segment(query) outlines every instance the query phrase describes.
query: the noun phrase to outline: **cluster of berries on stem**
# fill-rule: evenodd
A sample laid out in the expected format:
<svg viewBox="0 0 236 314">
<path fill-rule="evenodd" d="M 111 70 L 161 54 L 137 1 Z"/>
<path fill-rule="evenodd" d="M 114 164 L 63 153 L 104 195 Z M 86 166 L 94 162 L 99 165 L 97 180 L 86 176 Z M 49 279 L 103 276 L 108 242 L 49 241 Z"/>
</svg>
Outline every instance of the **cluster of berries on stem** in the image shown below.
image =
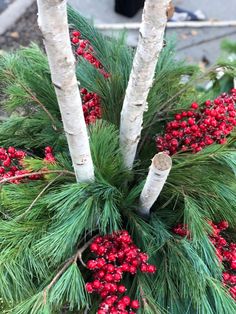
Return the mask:
<svg viewBox="0 0 236 314">
<path fill-rule="evenodd" d="M 45 156 L 44 161 L 46 162 L 44 163 L 53 164 L 56 162 L 55 156 L 53 154 L 53 150 L 51 146 L 47 146 L 47 148 L 46 146 L 44 150 Z"/>
<path fill-rule="evenodd" d="M 225 271 L 222 276 L 222 281 L 224 286 L 227 286 L 232 297 L 236 300 L 236 243 L 231 242 L 229 243 L 221 234 L 221 232 L 227 229 L 229 225 L 227 221 L 221 221 L 220 223 L 216 224 L 211 221 L 207 223 L 209 223 L 212 228 L 212 232 L 209 237 L 211 241 L 215 248 L 216 254 L 219 261 L 220 266 L 224 267 Z M 191 238 L 190 233 L 187 225 L 182 224 L 178 224 L 177 226 L 173 228 L 173 232 L 183 237 Z"/>
<path fill-rule="evenodd" d="M 222 278 L 223 284 L 229 288 L 229 291 L 232 297 L 236 300 L 236 247 L 236 243 L 230 242 L 227 241 L 221 234 L 221 232 L 228 228 L 229 225 L 227 221 L 223 221 L 218 224 L 210 223 L 212 227 L 213 232 L 210 238 L 212 243 L 215 247 L 217 255 L 218 258 L 220 263 L 223 264 L 225 271 L 223 274 Z"/>
<path fill-rule="evenodd" d="M 98 69 L 101 74 L 106 78 L 110 76 L 104 69 L 104 68 L 100 61 L 95 57 L 95 53 L 93 48 L 88 40 L 82 38 L 81 33 L 77 30 L 72 30 L 71 33 L 71 42 L 75 52 L 75 56 L 81 56 L 94 66 L 94 67 Z M 99 96 L 95 93 L 89 92 L 84 87 L 79 91 L 81 92 L 83 107 L 83 111 L 85 119 L 86 124 L 88 125 L 94 122 L 102 117 L 101 108 L 101 100 Z"/>
<path fill-rule="evenodd" d="M 225 144 L 227 141 L 227 137 L 233 130 L 236 125 L 236 111 L 235 107 L 236 95 L 236 89 L 232 89 L 230 95 L 225 93 L 222 94 L 213 101 L 209 100 L 206 101 L 203 107 L 199 107 L 198 103 L 192 103 L 190 109 L 176 114 L 174 120 L 167 123 L 164 135 L 156 137 L 156 146 L 159 151 L 165 151 L 172 155 L 181 151 L 191 151 L 192 153 L 196 153 L 200 151 L 204 148 L 214 143 L 221 144 Z"/>
<path fill-rule="evenodd" d="M 140 305 L 138 300 L 131 300 L 129 296 L 125 294 L 127 288 L 120 282 L 126 272 L 132 275 L 136 274 L 139 269 L 142 272 L 153 274 L 156 270 L 156 267 L 147 263 L 148 255 L 140 251 L 140 250 L 133 242 L 131 237 L 126 230 L 116 232 L 110 235 L 96 237 L 90 246 L 90 251 L 96 255 L 96 259 L 90 260 L 87 263 L 87 268 L 93 272 L 93 281 L 86 284 L 86 288 L 89 293 L 98 293 L 102 299 L 98 309 L 97 314 L 134 314 L 139 309 Z"/>
<path fill-rule="evenodd" d="M 42 174 L 34 174 L 30 175 L 31 170 L 25 169 L 24 160 L 26 156 L 27 158 L 27 154 L 24 150 L 19 150 L 12 146 L 11 146 L 6 149 L 0 146 L 0 181 L 8 178 L 10 183 L 17 184 L 24 182 L 27 180 L 37 180 L 42 179 Z M 55 163 L 56 161 L 54 156 L 52 147 L 48 146 L 44 149 L 45 155 L 44 161 L 46 164 Z"/>
<path fill-rule="evenodd" d="M 74 29 L 71 33 L 71 42 L 74 48 L 75 54 L 76 56 L 80 56 L 82 57 L 90 63 L 96 68 L 97 68 L 102 75 L 106 78 L 107 78 L 111 75 L 105 71 L 103 66 L 99 60 L 95 57 L 95 53 L 93 48 L 90 43 L 89 40 L 85 39 L 82 38 L 80 31 Z"/>
<path fill-rule="evenodd" d="M 11 146 L 6 149 L 2 147 L 0 147 L 0 180 L 9 178 L 14 177 L 13 179 L 9 181 L 11 183 L 18 184 L 24 180 L 26 179 L 24 178 L 17 178 L 15 177 L 20 176 L 29 173 L 29 171 L 25 169 L 24 170 L 23 161 L 26 156 L 25 152 L 21 150 L 19 150 L 12 146 Z M 34 175 L 36 174 L 29 176 L 28 179 L 32 180 L 36 180 L 40 178 L 40 175 Z"/>
<path fill-rule="evenodd" d="M 81 92 L 82 100 L 83 105 L 82 106 L 86 124 L 88 125 L 95 122 L 97 119 L 101 119 L 102 115 L 101 114 L 101 108 L 100 97 L 95 93 L 88 92 L 87 89 L 83 88 L 79 91 Z"/>
</svg>

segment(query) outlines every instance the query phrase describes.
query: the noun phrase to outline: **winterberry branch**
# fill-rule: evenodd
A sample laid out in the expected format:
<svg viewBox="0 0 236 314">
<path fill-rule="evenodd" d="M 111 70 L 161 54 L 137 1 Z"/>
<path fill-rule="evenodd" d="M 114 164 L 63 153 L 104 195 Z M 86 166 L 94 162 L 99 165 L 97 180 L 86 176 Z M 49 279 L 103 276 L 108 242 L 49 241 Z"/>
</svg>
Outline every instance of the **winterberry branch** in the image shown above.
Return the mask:
<svg viewBox="0 0 236 314">
<path fill-rule="evenodd" d="M 181 110 L 181 108 L 173 109 L 172 107 L 178 97 L 187 92 L 190 87 L 195 85 L 197 81 L 198 82 L 202 80 L 208 75 L 215 72 L 217 68 L 220 68 L 217 66 L 213 66 L 210 68 L 197 78 L 195 77 L 176 93 L 165 102 L 159 107 L 157 112 L 152 116 L 150 120 L 143 129 L 145 132 L 142 138 L 142 140 L 139 144 L 138 150 L 138 154 L 139 154 L 143 147 L 143 146 L 147 140 L 147 138 L 153 125 L 162 120 L 163 115 L 163 114 L 167 114 L 172 110 Z"/>
<path fill-rule="evenodd" d="M 0 184 L 2 184 L 6 183 L 10 181 L 19 179 L 24 178 L 35 175 L 40 175 L 56 173 L 62 174 L 66 174 L 74 176 L 76 175 L 72 172 L 67 170 L 43 170 L 45 171 L 31 172 L 20 175 L 17 175 L 0 180 Z"/>
</svg>

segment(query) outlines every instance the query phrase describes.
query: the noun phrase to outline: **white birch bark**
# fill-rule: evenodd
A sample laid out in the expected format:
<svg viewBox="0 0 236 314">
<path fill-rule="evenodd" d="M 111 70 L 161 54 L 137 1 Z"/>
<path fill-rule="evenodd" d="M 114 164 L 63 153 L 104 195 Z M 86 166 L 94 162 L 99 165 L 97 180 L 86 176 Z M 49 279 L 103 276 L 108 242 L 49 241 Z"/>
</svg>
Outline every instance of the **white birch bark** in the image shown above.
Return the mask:
<svg viewBox="0 0 236 314">
<path fill-rule="evenodd" d="M 157 153 L 152 160 L 152 163 L 149 169 L 149 172 L 144 186 L 142 192 L 140 196 L 140 205 L 138 211 L 142 216 L 148 217 L 150 213 L 150 209 L 158 197 L 161 192 L 166 181 L 172 166 L 172 159 L 167 154 L 163 153 Z"/>
<path fill-rule="evenodd" d="M 145 3 L 139 35 L 139 40 L 127 89 L 121 114 L 120 131 L 120 143 L 125 165 L 131 169 L 135 158 L 137 147 L 139 141 L 142 128 L 144 110 L 147 110 L 147 99 L 149 91 L 152 85 L 153 79 L 158 58 L 163 46 L 163 41 L 164 33 L 167 22 L 167 11 L 170 0 L 146 0 Z"/>
<path fill-rule="evenodd" d="M 75 60 L 72 51 L 69 34 L 68 26 L 66 5 L 67 1 L 63 0 L 37 0 L 38 8 L 38 23 L 42 33 L 51 72 L 52 81 L 54 85 L 62 118 L 64 129 L 68 143 L 70 153 L 75 171 L 77 182 L 94 181 L 94 171 L 89 144 L 89 139 L 82 109 L 82 102 L 75 73 Z"/>
</svg>

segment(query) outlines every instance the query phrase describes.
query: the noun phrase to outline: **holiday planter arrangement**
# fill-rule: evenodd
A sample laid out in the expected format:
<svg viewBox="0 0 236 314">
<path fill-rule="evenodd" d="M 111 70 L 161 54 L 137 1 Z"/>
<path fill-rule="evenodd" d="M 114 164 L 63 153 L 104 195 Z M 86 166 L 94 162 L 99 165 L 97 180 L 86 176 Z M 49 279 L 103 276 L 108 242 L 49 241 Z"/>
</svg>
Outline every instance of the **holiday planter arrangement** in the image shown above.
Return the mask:
<svg viewBox="0 0 236 314">
<path fill-rule="evenodd" d="M 236 150 L 235 146 L 236 106 L 236 90 L 233 86 L 236 65 L 226 57 L 215 66 L 203 73 L 196 67 L 175 59 L 174 48 L 172 42 L 163 43 L 169 0 L 146 0 L 142 21 L 138 46 L 135 52 L 125 44 L 125 36 L 115 39 L 103 36 L 86 20 L 61 0 L 38 0 L 39 21 L 46 52 L 34 45 L 0 57 L 0 71 L 2 102 L 10 117 L 0 123 L 0 182 L 1 186 L 0 235 L 0 285 L 1 313 L 28 314 L 92 313 L 103 314 L 165 314 L 227 314 L 236 312 Z M 224 43 L 229 53 L 236 50 L 234 44 Z M 218 67 L 224 71 L 219 79 Z"/>
</svg>

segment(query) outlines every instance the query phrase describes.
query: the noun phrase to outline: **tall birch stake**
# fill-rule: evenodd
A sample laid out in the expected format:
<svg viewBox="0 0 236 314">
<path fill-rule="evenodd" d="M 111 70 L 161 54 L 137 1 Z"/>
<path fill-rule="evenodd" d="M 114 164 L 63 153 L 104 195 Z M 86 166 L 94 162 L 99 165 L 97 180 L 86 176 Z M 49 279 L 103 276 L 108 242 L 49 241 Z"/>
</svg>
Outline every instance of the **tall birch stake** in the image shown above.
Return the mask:
<svg viewBox="0 0 236 314">
<path fill-rule="evenodd" d="M 54 85 L 62 118 L 64 128 L 76 176 L 78 182 L 90 181 L 94 180 L 94 171 L 89 144 L 88 134 L 82 110 L 82 103 L 75 72 L 75 60 L 72 51 L 70 41 L 67 17 L 67 1 L 63 0 L 37 0 L 38 8 L 38 23 L 43 36 L 45 46 L 51 72 L 52 81 Z"/>
<path fill-rule="evenodd" d="M 167 154 L 163 153 L 157 153 L 152 160 L 152 163 L 149 169 L 149 172 L 143 189 L 140 198 L 140 205 L 138 211 L 142 216 L 148 217 L 150 213 L 150 209 L 160 194 L 166 181 L 172 166 L 172 160 Z"/>
<path fill-rule="evenodd" d="M 121 114 L 120 131 L 120 143 L 125 165 L 129 168 L 132 168 L 142 129 L 143 117 L 144 112 L 147 108 L 147 99 L 149 91 L 152 85 L 153 79 L 158 58 L 163 46 L 163 41 L 164 33 L 167 22 L 167 11 L 170 0 L 146 0 L 145 3 L 139 35 L 139 40 L 136 53 L 134 58 L 133 65 L 128 84 Z"/>
</svg>

